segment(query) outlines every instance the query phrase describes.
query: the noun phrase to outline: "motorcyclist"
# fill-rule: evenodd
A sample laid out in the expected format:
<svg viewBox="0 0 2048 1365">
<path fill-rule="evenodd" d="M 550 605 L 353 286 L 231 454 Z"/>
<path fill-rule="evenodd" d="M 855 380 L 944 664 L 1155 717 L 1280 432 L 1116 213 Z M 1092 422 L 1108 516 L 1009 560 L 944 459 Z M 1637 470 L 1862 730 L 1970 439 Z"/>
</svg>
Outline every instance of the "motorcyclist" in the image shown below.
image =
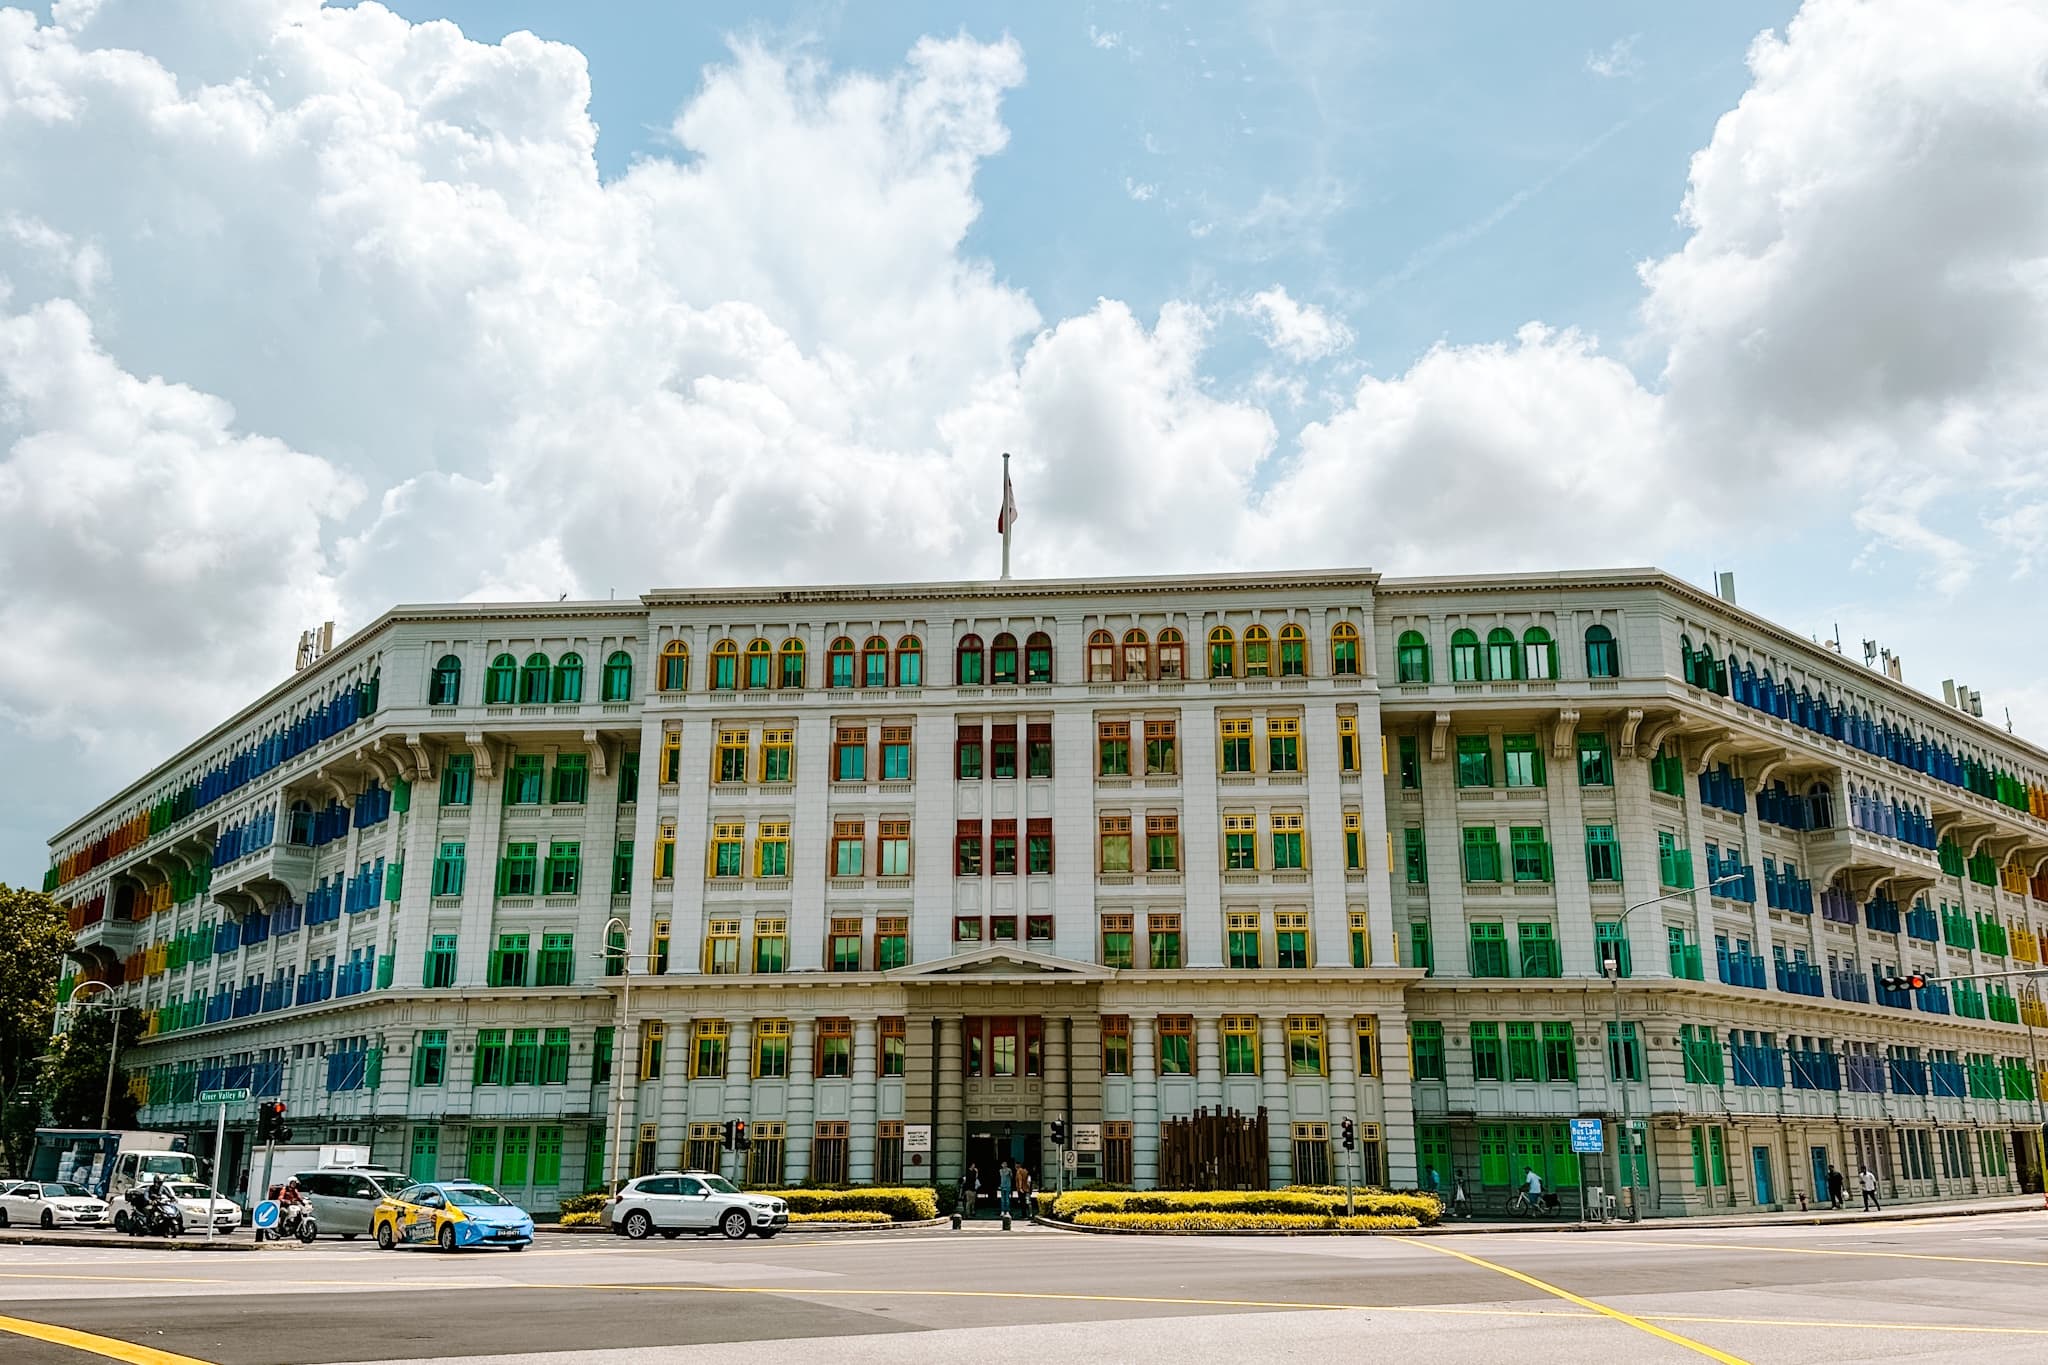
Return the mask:
<svg viewBox="0 0 2048 1365">
<path fill-rule="evenodd" d="M 277 1200 L 281 1207 L 297 1206 L 304 1207 L 308 1203 L 297 1179 L 293 1177 L 287 1181 L 280 1191 Z"/>
<path fill-rule="evenodd" d="M 297 1179 L 293 1176 L 278 1191 L 277 1200 L 280 1215 L 277 1232 L 280 1237 L 294 1234 L 300 1220 L 310 1213 L 310 1204 L 303 1192 Z"/>
</svg>

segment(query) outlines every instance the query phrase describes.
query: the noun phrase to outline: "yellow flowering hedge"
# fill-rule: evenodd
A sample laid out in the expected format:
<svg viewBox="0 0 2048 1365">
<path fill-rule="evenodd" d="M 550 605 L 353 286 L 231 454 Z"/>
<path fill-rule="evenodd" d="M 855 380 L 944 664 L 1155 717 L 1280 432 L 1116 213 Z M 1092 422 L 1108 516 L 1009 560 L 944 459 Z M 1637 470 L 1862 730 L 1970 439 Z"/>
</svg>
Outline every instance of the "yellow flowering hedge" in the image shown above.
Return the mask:
<svg viewBox="0 0 2048 1365">
<path fill-rule="evenodd" d="M 1051 1202 L 1050 1216 L 1061 1221 L 1082 1222 L 1085 1214 L 1165 1215 L 1191 1213 L 1212 1213 L 1238 1217 L 1290 1216 L 1311 1218 L 1321 1225 L 1345 1214 L 1345 1196 L 1341 1190 L 1288 1188 L 1271 1191 L 1079 1191 L 1063 1194 Z M 1431 1225 L 1441 1219 L 1442 1204 L 1435 1196 L 1361 1189 L 1354 1197 L 1357 1216 L 1405 1219 L 1410 1226 Z"/>
<path fill-rule="evenodd" d="M 1154 1231 L 1220 1232 L 1241 1231 L 1399 1231 L 1417 1229 L 1419 1222 L 1410 1216 L 1364 1215 L 1349 1217 L 1291 1213 L 1233 1213 L 1206 1211 L 1183 1211 L 1167 1213 L 1127 1213 L 1093 1211 L 1078 1213 L 1073 1220 L 1077 1226 Z"/>
<path fill-rule="evenodd" d="M 791 1212 L 790 1224 L 865 1225 L 887 1225 L 893 1221 L 887 1213 L 873 1210 L 833 1209 L 810 1212 Z"/>
<path fill-rule="evenodd" d="M 602 1218 L 602 1211 L 583 1210 L 561 1213 L 559 1225 L 562 1227 L 591 1226 L 600 1225 Z"/>
<path fill-rule="evenodd" d="M 889 1221 L 915 1221 L 938 1218 L 936 1192 L 930 1187 L 865 1187 L 844 1189 L 815 1189 L 803 1188 L 749 1191 L 781 1198 L 787 1202 L 793 1220 L 800 1214 L 840 1211 L 880 1213 Z"/>
</svg>

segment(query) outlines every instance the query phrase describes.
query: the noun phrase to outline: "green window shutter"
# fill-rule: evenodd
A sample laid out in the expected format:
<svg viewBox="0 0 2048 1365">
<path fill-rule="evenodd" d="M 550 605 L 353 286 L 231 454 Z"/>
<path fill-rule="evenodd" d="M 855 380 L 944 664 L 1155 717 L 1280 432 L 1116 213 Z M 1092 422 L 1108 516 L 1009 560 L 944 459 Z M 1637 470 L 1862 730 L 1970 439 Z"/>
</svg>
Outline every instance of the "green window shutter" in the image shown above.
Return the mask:
<svg viewBox="0 0 2048 1365">
<path fill-rule="evenodd" d="M 399 814 L 409 812 L 411 785 L 410 779 L 398 778 L 392 790 L 392 809 Z"/>
<path fill-rule="evenodd" d="M 384 895 L 385 901 L 394 903 L 400 900 L 404 865 L 402 861 L 392 862 L 387 868 L 385 882 Z"/>
</svg>

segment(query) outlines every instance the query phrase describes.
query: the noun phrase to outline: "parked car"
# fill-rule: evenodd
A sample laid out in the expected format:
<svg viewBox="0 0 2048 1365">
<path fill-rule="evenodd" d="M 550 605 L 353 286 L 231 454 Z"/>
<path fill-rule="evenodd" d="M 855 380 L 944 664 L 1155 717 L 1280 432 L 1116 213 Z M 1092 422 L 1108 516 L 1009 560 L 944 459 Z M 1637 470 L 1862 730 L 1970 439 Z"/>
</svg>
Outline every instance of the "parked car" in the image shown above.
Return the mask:
<svg viewBox="0 0 2048 1365">
<path fill-rule="evenodd" d="M 224 1195 L 211 1195 L 206 1185 L 188 1181 L 167 1181 L 166 1186 L 178 1204 L 188 1231 L 204 1232 L 210 1212 L 216 1231 L 233 1231 L 241 1226 L 244 1212 L 239 1205 Z"/>
<path fill-rule="evenodd" d="M 295 1176 L 314 1213 L 320 1231 L 350 1240 L 373 1231 L 373 1217 L 377 1206 L 416 1183 L 403 1173 L 371 1167 L 330 1168 L 297 1172 Z"/>
<path fill-rule="evenodd" d="M 489 1186 L 469 1181 L 445 1181 L 414 1185 L 379 1203 L 372 1214 L 372 1227 L 378 1247 L 388 1250 L 400 1244 L 433 1244 L 446 1251 L 479 1246 L 500 1246 L 519 1252 L 532 1242 L 534 1227 L 531 1215 Z"/>
<path fill-rule="evenodd" d="M 715 1232 L 737 1241 L 751 1233 L 767 1240 L 789 1226 L 788 1205 L 783 1199 L 742 1191 L 720 1175 L 699 1171 L 657 1173 L 633 1179 L 605 1209 L 605 1220 L 615 1234 L 638 1240 L 657 1232 L 670 1240 L 688 1231 L 700 1236 Z"/>
<path fill-rule="evenodd" d="M 55 1181 L 19 1181 L 0 1187 L 0 1227 L 16 1223 L 37 1225 L 45 1229 L 60 1227 L 98 1227 L 106 1225 L 110 1206 L 80 1183 Z"/>
</svg>

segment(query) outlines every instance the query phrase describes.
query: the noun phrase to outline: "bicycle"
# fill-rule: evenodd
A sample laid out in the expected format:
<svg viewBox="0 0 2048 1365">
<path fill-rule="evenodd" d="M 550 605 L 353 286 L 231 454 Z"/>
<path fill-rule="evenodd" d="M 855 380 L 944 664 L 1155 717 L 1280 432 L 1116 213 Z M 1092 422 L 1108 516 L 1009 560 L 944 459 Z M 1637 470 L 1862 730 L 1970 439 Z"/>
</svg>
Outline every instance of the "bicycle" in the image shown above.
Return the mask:
<svg viewBox="0 0 2048 1365">
<path fill-rule="evenodd" d="M 1505 1210 L 1510 1216 L 1539 1218 L 1552 1216 L 1561 1212 L 1562 1208 L 1559 1196 L 1553 1193 L 1532 1194 L 1526 1190 L 1518 1190 L 1511 1198 Z"/>
</svg>

